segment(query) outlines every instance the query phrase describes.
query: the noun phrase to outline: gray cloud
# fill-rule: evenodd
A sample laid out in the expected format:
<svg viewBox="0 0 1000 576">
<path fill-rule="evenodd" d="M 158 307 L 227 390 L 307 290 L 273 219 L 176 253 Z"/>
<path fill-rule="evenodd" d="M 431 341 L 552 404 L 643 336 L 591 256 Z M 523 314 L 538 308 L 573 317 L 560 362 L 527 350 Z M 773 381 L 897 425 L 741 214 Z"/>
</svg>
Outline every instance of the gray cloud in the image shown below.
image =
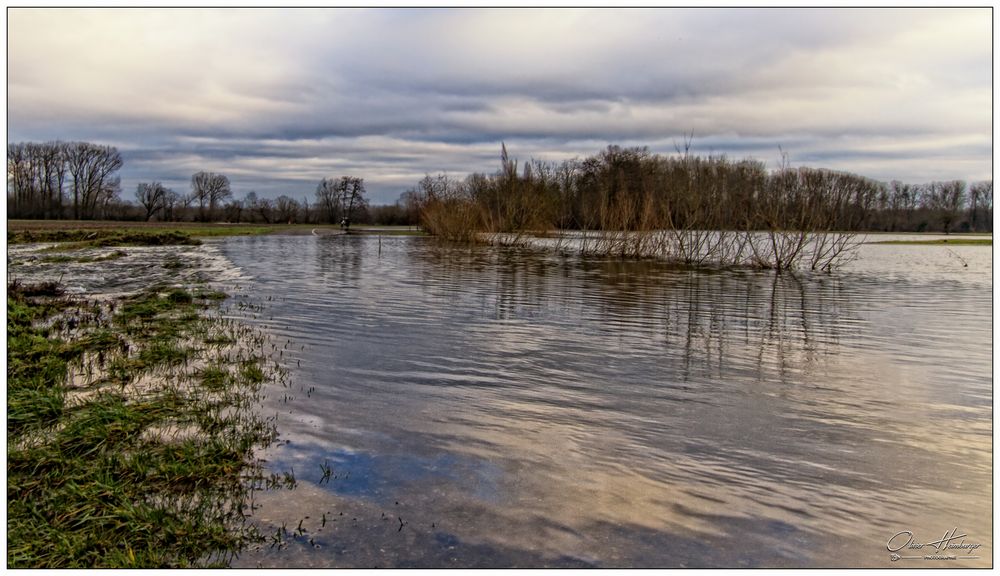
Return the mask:
<svg viewBox="0 0 1000 576">
<path fill-rule="evenodd" d="M 319 178 L 349 173 L 365 177 L 376 202 L 391 201 L 425 173 L 494 171 L 501 139 L 517 156 L 557 160 L 593 153 L 610 143 L 640 144 L 668 154 L 684 133 L 695 131 L 695 150 L 776 161 L 780 145 L 797 162 L 911 181 L 946 178 L 989 178 L 992 149 L 991 15 L 989 9 L 630 9 L 626 10 L 230 9 L 10 9 L 7 68 L 10 140 L 84 139 L 118 145 L 127 159 L 122 179 L 128 196 L 138 181 L 157 178 L 183 191 L 195 170 L 214 170 L 229 174 L 239 194 L 253 188 L 263 195 L 311 195 Z"/>
</svg>

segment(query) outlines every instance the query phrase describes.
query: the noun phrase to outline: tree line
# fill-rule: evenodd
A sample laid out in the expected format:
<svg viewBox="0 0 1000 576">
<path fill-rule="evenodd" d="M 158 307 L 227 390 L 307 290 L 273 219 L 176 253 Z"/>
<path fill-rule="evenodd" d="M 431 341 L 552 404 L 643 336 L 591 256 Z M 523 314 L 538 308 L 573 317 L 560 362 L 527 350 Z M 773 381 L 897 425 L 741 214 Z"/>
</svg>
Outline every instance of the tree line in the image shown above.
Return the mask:
<svg viewBox="0 0 1000 576">
<path fill-rule="evenodd" d="M 135 203 L 123 196 L 118 172 L 124 164 L 117 148 L 88 142 L 58 142 L 18 143 L 8 146 L 8 216 L 15 218 L 49 218 L 280 223 L 372 223 L 422 226 L 443 237 L 467 239 L 479 233 L 520 233 L 531 230 L 637 231 L 654 229 L 671 230 L 688 252 L 709 241 L 695 231 L 782 230 L 807 227 L 813 230 L 919 232 L 992 231 L 992 180 L 967 184 L 960 180 L 922 184 L 882 183 L 854 174 L 809 168 L 792 168 L 786 163 L 770 172 L 761 161 L 689 154 L 689 142 L 674 155 L 652 154 L 647 148 L 611 146 L 592 156 L 555 163 L 533 159 L 519 166 L 502 145 L 499 171 L 491 174 L 474 173 L 463 179 L 428 175 L 391 205 L 371 206 L 361 177 L 322 178 L 311 197 L 260 198 L 253 190 L 237 200 L 227 176 L 207 171 L 192 174 L 189 191 L 177 192 L 156 181 L 139 183 L 134 193 Z"/>
<path fill-rule="evenodd" d="M 689 154 L 689 143 L 675 155 L 652 154 L 647 148 L 611 146 L 593 156 L 554 163 L 532 159 L 521 166 L 501 147 L 500 168 L 493 174 L 474 173 L 463 179 L 427 176 L 406 194 L 418 206 L 422 225 L 434 235 L 466 241 L 485 238 L 495 242 L 515 243 L 537 234 L 562 230 L 583 231 L 581 250 L 627 256 L 655 255 L 689 264 L 744 264 L 779 269 L 804 263 L 815 269 L 829 269 L 854 242 L 854 233 L 865 231 L 992 231 L 992 181 L 978 182 L 969 187 L 963 181 L 935 182 L 925 185 L 887 184 L 847 172 L 792 166 L 785 160 L 777 169 L 768 170 L 763 162 L 750 159 L 732 160 L 724 156 L 700 156 Z"/>
<path fill-rule="evenodd" d="M 418 225 L 418 214 L 401 203 L 383 206 L 370 206 L 362 177 L 323 178 L 318 185 L 312 203 L 307 196 L 299 200 L 283 194 L 273 199 L 259 197 L 255 191 L 250 191 L 241 199 L 235 198 L 229 178 L 223 174 L 203 171 L 191 175 L 189 192 L 178 192 L 157 181 L 139 182 L 134 193 L 135 203 L 123 197 L 118 171 L 124 166 L 122 156 L 115 147 L 84 142 L 55 142 L 41 143 L 27 142 L 8 145 L 7 159 L 7 204 L 9 217 L 28 219 L 95 219 L 161 221 L 223 221 L 235 223 L 341 223 Z"/>
<path fill-rule="evenodd" d="M 532 228 L 602 230 L 643 228 L 654 214 L 663 220 L 651 224 L 685 228 L 690 222 L 713 229 L 749 228 L 761 230 L 809 225 L 826 210 L 830 228 L 847 231 L 922 232 L 953 232 L 992 231 L 992 180 L 967 184 L 960 180 L 922 184 L 884 183 L 851 173 L 811 168 L 792 168 L 786 161 L 777 169 L 769 172 L 763 162 L 749 159 L 733 161 L 724 156 L 700 157 L 684 151 L 672 156 L 653 154 L 645 147 L 624 148 L 612 145 L 593 156 L 556 163 L 532 159 L 520 169 L 502 145 L 500 170 L 492 174 L 473 174 L 459 181 L 443 175 L 427 176 L 403 196 L 417 198 L 431 227 L 447 225 L 425 210 L 429 204 L 467 200 L 476 205 L 475 228 L 495 232 Z M 457 220 L 455 205 L 441 213 Z"/>
<path fill-rule="evenodd" d="M 255 190 L 248 191 L 243 198 L 235 198 L 228 180 L 224 175 L 201 172 L 192 176 L 191 192 L 185 195 L 179 194 L 157 182 L 139 183 L 136 195 L 141 210 L 133 210 L 131 219 L 141 219 L 149 221 L 206 221 L 234 223 L 293 224 L 311 223 L 316 224 L 341 224 L 345 226 L 352 224 L 419 225 L 419 216 L 414 209 L 409 210 L 399 201 L 390 205 L 370 205 L 363 178 L 351 176 L 322 179 L 315 190 L 312 201 L 306 196 L 300 200 L 287 195 L 281 195 L 273 199 L 261 197 Z"/>
<path fill-rule="evenodd" d="M 20 218 L 60 218 L 89 219 L 115 216 L 120 191 L 120 180 L 115 173 L 124 165 L 121 155 L 115 147 L 82 142 L 51 142 L 47 143 L 20 143 L 9 145 L 7 153 L 8 215 Z"/>
<path fill-rule="evenodd" d="M 281 195 L 273 199 L 260 197 L 256 191 L 250 190 L 241 200 L 234 197 L 228 178 L 224 175 L 207 172 L 200 172 L 192 176 L 190 193 L 186 195 L 179 194 L 157 182 L 139 184 L 136 194 L 141 210 L 142 219 L 165 221 L 222 221 L 231 223 L 293 224 L 297 223 L 338 224 L 348 227 L 353 224 L 418 225 L 418 214 L 412 210 L 408 211 L 400 202 L 390 205 L 370 206 L 363 178 L 352 176 L 342 176 L 338 178 L 323 178 L 317 186 L 311 202 L 307 196 L 299 200 L 287 195 Z"/>
</svg>

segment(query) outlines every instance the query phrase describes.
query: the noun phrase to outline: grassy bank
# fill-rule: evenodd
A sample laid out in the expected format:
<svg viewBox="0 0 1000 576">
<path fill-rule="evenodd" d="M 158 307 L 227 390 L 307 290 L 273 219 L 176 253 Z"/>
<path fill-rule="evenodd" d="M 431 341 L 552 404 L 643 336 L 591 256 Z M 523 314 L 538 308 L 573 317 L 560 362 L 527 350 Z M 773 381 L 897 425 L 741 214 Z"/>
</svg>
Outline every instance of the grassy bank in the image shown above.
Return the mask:
<svg viewBox="0 0 1000 576">
<path fill-rule="evenodd" d="M 263 336 L 214 313 L 226 295 L 198 286 L 159 285 L 115 302 L 65 296 L 57 284 L 8 285 L 7 563 L 12 568 L 225 566 L 237 550 L 260 537 L 242 521 L 247 492 L 261 477 L 253 450 L 272 441 L 274 427 L 258 415 L 256 405 L 261 386 L 276 374 L 264 355 Z"/>
<path fill-rule="evenodd" d="M 158 231 L 154 232 L 106 229 L 98 231 L 78 230 L 56 230 L 8 232 L 8 244 L 51 242 L 57 243 L 52 250 L 63 251 L 99 247 L 186 245 L 199 245 L 200 241 L 184 233 L 173 231 Z"/>
<path fill-rule="evenodd" d="M 215 223 L 141 222 L 38 220 L 8 220 L 8 244 L 38 242 L 58 242 L 79 243 L 83 246 L 142 245 L 155 245 L 160 238 L 167 243 L 198 243 L 198 238 L 229 236 L 279 234 L 309 235 L 315 230 L 328 234 L 332 232 L 340 233 L 340 225 L 324 224 L 237 224 Z M 425 235 L 421 229 L 408 226 L 358 226 L 351 229 L 351 234 L 406 235 Z"/>
<path fill-rule="evenodd" d="M 274 232 L 278 227 L 230 225 L 155 223 L 91 222 L 50 221 L 8 221 L 7 242 L 11 244 L 42 242 L 52 242 L 71 243 L 78 247 L 183 244 L 199 244 L 198 237 L 237 235 L 256 235 Z"/>
</svg>

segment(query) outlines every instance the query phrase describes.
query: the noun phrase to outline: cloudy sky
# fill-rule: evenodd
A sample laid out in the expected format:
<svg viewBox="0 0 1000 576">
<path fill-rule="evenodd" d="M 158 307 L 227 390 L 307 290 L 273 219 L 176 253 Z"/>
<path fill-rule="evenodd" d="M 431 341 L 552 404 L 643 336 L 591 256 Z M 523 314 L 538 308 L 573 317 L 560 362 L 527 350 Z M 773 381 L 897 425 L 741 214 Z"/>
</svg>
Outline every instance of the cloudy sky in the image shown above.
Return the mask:
<svg viewBox="0 0 1000 576">
<path fill-rule="evenodd" d="M 237 198 L 252 189 L 265 196 L 311 197 L 321 177 L 363 176 L 374 203 L 391 202 L 428 172 L 458 176 L 497 169 L 501 140 L 516 157 L 558 161 L 595 153 L 610 143 L 647 146 L 668 154 L 693 131 L 693 152 L 757 158 L 775 166 L 783 149 L 794 164 L 848 170 L 884 180 L 990 179 L 992 136 L 991 10 L 987 9 L 549 9 L 13 9 L 8 10 L 8 141 L 82 140 L 115 145 L 124 153 L 123 196 L 131 198 L 138 182 L 156 180 L 187 193 L 191 174 L 204 169 L 229 175 Z"/>
</svg>

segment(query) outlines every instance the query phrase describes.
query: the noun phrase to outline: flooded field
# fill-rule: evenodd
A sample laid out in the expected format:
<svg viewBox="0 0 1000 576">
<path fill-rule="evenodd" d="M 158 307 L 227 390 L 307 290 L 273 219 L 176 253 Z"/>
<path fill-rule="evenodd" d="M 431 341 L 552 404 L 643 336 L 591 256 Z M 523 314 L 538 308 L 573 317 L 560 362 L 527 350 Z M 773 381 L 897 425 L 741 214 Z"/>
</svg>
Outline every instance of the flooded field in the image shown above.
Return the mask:
<svg viewBox="0 0 1000 576">
<path fill-rule="evenodd" d="M 282 441 L 265 455 L 273 472 L 295 476 L 296 488 L 257 494 L 254 519 L 271 540 L 237 560 L 244 566 L 643 566 L 854 566 L 887 567 L 990 566 L 992 562 L 991 247 L 864 245 L 859 258 L 834 275 L 782 275 L 753 271 L 685 271 L 650 263 L 559 256 L 551 253 L 447 246 L 422 238 L 336 237 L 227 238 L 214 245 L 238 269 L 241 299 L 265 305 L 258 319 L 281 347 L 281 361 L 292 373 L 292 386 L 270 391 L 265 409 L 277 415 Z M 912 533 L 912 544 L 937 541 L 954 528 L 966 545 L 953 560 L 925 560 L 891 552 Z"/>
<path fill-rule="evenodd" d="M 442 245 L 429 238 L 272 236 L 215 239 L 202 246 L 131 248 L 73 252 L 76 261 L 60 260 L 37 245 L 9 247 L 8 276 L 28 282 L 61 278 L 71 292 L 107 295 L 137 291 L 135 267 L 147 267 L 144 279 L 181 261 L 197 263 L 182 270 L 229 292 L 228 315 L 264 328 L 289 380 L 266 391 L 264 414 L 276 417 L 281 440 L 264 454 L 270 472 L 288 480 L 284 488 L 255 493 L 252 516 L 266 542 L 236 559 L 236 566 L 439 567 L 665 567 L 784 566 L 947 567 L 992 565 L 992 249 L 988 246 L 863 245 L 857 259 L 835 274 L 779 275 L 758 271 L 688 271 L 647 262 L 592 259 L 521 250 Z M 925 559 L 931 544 L 952 534 L 951 560 Z M 914 552 L 905 544 L 928 544 Z"/>
<path fill-rule="evenodd" d="M 240 277 L 238 272 L 216 247 L 176 245 L 87 248 L 69 251 L 49 250 L 57 244 L 17 244 L 8 246 L 8 281 L 18 280 L 27 283 L 58 281 L 64 285 L 68 294 L 83 294 L 99 298 L 109 298 L 133 293 L 160 282 L 167 282 L 179 285 L 192 282 L 213 282 L 218 286 L 229 285 Z"/>
</svg>

